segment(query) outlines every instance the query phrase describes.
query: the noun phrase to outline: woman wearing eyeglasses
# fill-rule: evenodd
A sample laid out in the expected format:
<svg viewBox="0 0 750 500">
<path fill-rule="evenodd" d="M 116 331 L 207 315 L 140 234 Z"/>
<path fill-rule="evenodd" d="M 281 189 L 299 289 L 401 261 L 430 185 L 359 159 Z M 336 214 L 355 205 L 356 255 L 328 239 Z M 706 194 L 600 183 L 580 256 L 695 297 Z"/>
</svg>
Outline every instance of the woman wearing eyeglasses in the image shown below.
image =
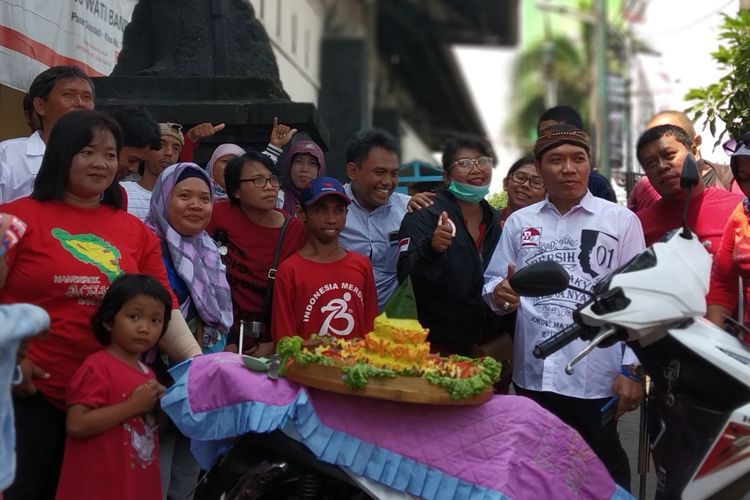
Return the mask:
<svg viewBox="0 0 750 500">
<path fill-rule="evenodd" d="M 529 155 L 521 158 L 514 163 L 510 168 L 506 177 L 503 181 L 503 185 L 507 195 L 507 204 L 506 208 L 502 210 L 501 215 L 502 225 L 506 221 L 510 214 L 519 209 L 533 204 L 543 200 L 546 194 L 544 183 L 535 166 L 535 161 L 533 157 Z"/>
<path fill-rule="evenodd" d="M 267 288 L 269 284 L 269 274 L 283 227 L 287 223 L 280 244 L 279 263 L 301 248 L 306 238 L 305 226 L 300 219 L 293 217 L 288 220 L 282 211 L 275 207 L 281 180 L 273 162 L 262 154 L 252 151 L 233 159 L 227 164 L 224 174 L 228 202 L 220 201 L 215 204 L 211 222 L 206 230 L 220 243 L 220 251 L 224 256 L 233 303 L 234 321 L 227 343 L 227 350 L 237 350 L 240 321 L 262 321 L 263 317 L 270 318 L 270 297 L 266 306 Z M 267 338 L 262 337 L 255 355 L 269 355 L 273 350 L 269 327 L 266 323 Z"/>
<path fill-rule="evenodd" d="M 478 137 L 462 136 L 448 141 L 443 156 L 444 179 L 448 187 L 437 192 L 432 205 L 406 215 L 400 227 L 400 255 L 398 265 L 398 277 L 401 282 L 410 276 L 414 290 L 419 319 L 422 325 L 430 330 L 428 339 L 434 352 L 472 356 L 483 354 L 477 345 L 488 337 L 497 335 L 496 317 L 482 301 L 483 274 L 501 234 L 500 214 L 483 199 L 488 194 L 494 163 L 489 145 Z"/>
</svg>

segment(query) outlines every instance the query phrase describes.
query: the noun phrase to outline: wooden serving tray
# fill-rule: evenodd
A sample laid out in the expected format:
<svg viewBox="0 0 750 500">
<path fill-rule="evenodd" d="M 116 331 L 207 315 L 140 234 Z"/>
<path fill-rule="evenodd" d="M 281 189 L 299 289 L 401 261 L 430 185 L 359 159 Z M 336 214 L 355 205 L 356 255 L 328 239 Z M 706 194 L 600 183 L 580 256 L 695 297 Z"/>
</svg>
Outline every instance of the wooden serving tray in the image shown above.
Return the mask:
<svg viewBox="0 0 750 500">
<path fill-rule="evenodd" d="M 286 375 L 288 379 L 303 385 L 342 394 L 402 402 L 439 405 L 477 405 L 485 402 L 493 397 L 493 386 L 488 387 L 485 391 L 471 398 L 456 400 L 451 399 L 448 393 L 442 388 L 432 384 L 420 377 L 396 377 L 392 378 L 378 377 L 369 377 L 366 386 L 360 389 L 351 389 L 344 384 L 341 370 L 336 367 L 316 364 L 302 365 L 293 362 L 287 367 Z"/>
</svg>

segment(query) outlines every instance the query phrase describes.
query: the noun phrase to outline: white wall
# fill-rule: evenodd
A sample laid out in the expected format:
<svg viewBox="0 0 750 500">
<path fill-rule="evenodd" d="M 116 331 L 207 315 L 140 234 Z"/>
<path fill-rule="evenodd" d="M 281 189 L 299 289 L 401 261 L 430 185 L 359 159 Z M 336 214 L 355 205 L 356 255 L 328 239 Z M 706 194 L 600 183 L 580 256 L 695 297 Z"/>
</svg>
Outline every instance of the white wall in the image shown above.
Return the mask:
<svg viewBox="0 0 750 500">
<path fill-rule="evenodd" d="M 409 124 L 402 118 L 400 122 L 401 132 L 401 164 L 416 160 L 434 162 L 434 153 L 420 138 Z"/>
<path fill-rule="evenodd" d="M 660 55 L 639 55 L 637 62 L 646 78 L 642 88 L 633 90 L 637 92 L 649 92 L 654 109 L 636 108 L 634 116 L 634 142 L 638 138 L 652 112 L 669 109 L 684 110 L 691 104 L 683 99 L 689 88 L 708 86 L 724 75 L 711 55 L 722 42 L 718 37 L 719 27 L 722 22 L 721 12 L 734 17 L 739 9 L 739 1 L 721 2 L 707 2 L 703 0 L 683 0 L 679 5 L 668 2 L 649 2 L 643 23 L 633 25 L 634 33 Z M 720 147 L 713 149 L 715 139 L 706 128 L 701 134 L 703 139 L 702 154 L 708 159 L 726 164 L 727 158 Z M 696 130 L 700 133 L 704 123 L 696 123 Z M 724 126 L 717 123 L 717 136 Z"/>
<path fill-rule="evenodd" d="M 293 101 L 317 103 L 320 86 L 320 44 L 323 34 L 323 18 L 324 10 L 320 0 L 249 0 L 255 11 L 256 16 L 264 26 L 270 38 L 279 69 L 281 80 L 284 88 Z"/>
</svg>

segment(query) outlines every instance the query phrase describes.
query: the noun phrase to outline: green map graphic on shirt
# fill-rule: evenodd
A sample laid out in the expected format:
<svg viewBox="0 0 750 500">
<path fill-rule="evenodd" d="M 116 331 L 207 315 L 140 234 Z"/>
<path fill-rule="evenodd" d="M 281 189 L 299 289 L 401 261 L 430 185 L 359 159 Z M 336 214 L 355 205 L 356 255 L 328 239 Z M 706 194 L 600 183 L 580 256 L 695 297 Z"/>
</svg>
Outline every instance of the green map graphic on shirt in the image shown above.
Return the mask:
<svg viewBox="0 0 750 500">
<path fill-rule="evenodd" d="M 93 265 L 108 277 L 110 283 L 124 272 L 119 266 L 119 260 L 121 255 L 118 249 L 98 236 L 93 234 L 81 234 L 73 235 L 62 229 L 55 228 L 51 230 L 52 236 L 59 240 L 63 248 L 81 262 Z"/>
</svg>

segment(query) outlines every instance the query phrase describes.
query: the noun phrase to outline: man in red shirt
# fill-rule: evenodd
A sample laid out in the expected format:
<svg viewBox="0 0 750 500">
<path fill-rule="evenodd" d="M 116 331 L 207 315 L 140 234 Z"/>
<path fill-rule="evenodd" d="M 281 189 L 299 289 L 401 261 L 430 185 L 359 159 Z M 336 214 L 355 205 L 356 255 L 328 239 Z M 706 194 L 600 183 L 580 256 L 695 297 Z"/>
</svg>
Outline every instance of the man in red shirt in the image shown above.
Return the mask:
<svg viewBox="0 0 750 500">
<path fill-rule="evenodd" d="M 642 225 L 646 244 L 651 245 L 663 237 L 666 232 L 681 226 L 681 213 L 689 192 L 679 186 L 683 163 L 688 154 L 697 155 L 697 147 L 690 136 L 681 128 L 674 125 L 660 125 L 649 129 L 640 137 L 637 146 L 637 157 L 652 186 L 662 198 L 637 213 Z M 687 224 L 698 236 L 712 255 L 717 251 L 728 217 L 741 199 L 740 195 L 711 187 L 707 187 L 701 177 L 697 186 L 690 191 L 690 200 L 687 212 Z"/>
<path fill-rule="evenodd" d="M 271 327 L 274 342 L 285 336 L 299 335 L 308 339 L 312 334 L 327 335 L 345 338 L 362 337 L 371 331 L 377 310 L 377 297 L 371 263 L 367 258 L 355 252 L 348 251 L 339 245 L 339 235 L 346 223 L 347 207 L 350 201 L 339 181 L 329 177 L 320 177 L 312 180 L 302 192 L 300 198 L 302 209 L 301 217 L 307 229 L 307 241 L 303 247 L 279 266 L 274 289 Z"/>
<path fill-rule="evenodd" d="M 680 111 L 669 110 L 656 113 L 648 123 L 646 128 L 650 129 L 659 125 L 674 125 L 681 128 L 691 137 L 696 147 L 695 155 L 699 172 L 706 186 L 723 190 L 731 191 L 735 193 L 742 194 L 736 182 L 733 182 L 733 178 L 728 165 L 717 164 L 710 162 L 702 157 L 700 149 L 702 142 L 701 136 L 696 133 L 694 126 L 686 114 Z M 651 205 L 659 199 L 660 195 L 652 186 L 647 177 L 642 177 L 635 185 L 628 201 L 628 206 L 632 211 L 637 212 Z"/>
</svg>

